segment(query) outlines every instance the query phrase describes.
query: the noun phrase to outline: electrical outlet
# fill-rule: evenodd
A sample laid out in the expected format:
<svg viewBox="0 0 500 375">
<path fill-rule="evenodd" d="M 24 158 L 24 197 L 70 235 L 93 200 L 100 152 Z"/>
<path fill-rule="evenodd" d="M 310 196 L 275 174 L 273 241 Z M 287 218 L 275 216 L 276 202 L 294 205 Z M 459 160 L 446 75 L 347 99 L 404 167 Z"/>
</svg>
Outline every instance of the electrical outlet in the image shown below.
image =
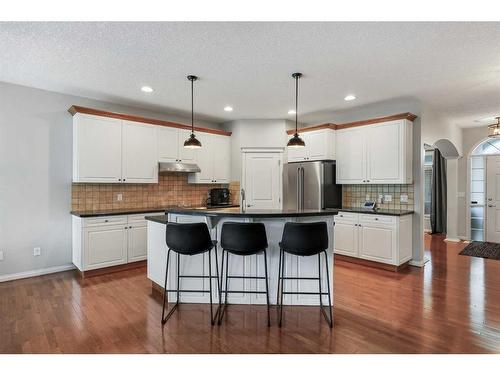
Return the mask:
<svg viewBox="0 0 500 375">
<path fill-rule="evenodd" d="M 400 197 L 400 202 L 403 203 L 408 203 L 408 195 L 406 194 L 401 194 Z"/>
<path fill-rule="evenodd" d="M 4 259 L 4 254 L 3 250 L 0 250 L 0 261 L 3 261 Z"/>
<path fill-rule="evenodd" d="M 122 201 L 123 199 L 123 195 L 122 193 L 118 193 L 117 196 L 117 201 Z"/>
<path fill-rule="evenodd" d="M 392 200 L 392 195 L 387 194 L 387 195 L 384 196 L 384 201 L 387 202 L 391 202 Z"/>
<path fill-rule="evenodd" d="M 40 256 L 41 254 L 41 248 L 39 247 L 35 247 L 33 250 L 33 256 Z"/>
</svg>

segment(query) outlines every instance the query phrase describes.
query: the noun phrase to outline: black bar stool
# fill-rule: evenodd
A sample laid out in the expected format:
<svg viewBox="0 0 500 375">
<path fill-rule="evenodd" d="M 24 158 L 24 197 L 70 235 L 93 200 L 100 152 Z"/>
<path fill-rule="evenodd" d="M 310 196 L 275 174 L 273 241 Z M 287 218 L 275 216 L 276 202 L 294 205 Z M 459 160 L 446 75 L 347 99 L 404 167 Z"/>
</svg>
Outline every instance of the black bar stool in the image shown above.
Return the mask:
<svg viewBox="0 0 500 375">
<path fill-rule="evenodd" d="M 328 247 L 328 234 L 326 222 L 300 223 L 287 222 L 285 224 L 281 242 L 279 244 L 280 248 L 278 286 L 278 296 L 277 300 L 279 316 L 279 326 L 281 327 L 282 323 L 283 307 L 283 295 L 311 294 L 315 294 L 319 295 L 320 301 L 320 307 L 324 317 L 331 329 L 333 325 L 330 288 L 330 284 L 328 266 L 328 260 L 326 250 Z M 284 277 L 285 261 L 285 252 L 297 256 L 318 256 L 318 277 Z M 319 293 L 311 292 L 288 292 L 284 291 L 284 280 L 319 280 Z M 328 293 L 322 292 L 321 279 L 321 252 L 324 256 L 326 265 L 326 273 L 328 289 Z M 329 311 L 328 317 L 323 306 L 322 295 L 328 295 Z"/>
<path fill-rule="evenodd" d="M 228 293 L 243 293 L 266 294 L 267 302 L 268 326 L 270 326 L 270 313 L 269 294 L 266 250 L 268 246 L 266 232 L 264 224 L 260 223 L 249 223 L 227 222 L 223 224 L 221 235 L 222 259 L 220 292 L 219 301 L 219 317 L 218 324 L 221 324 L 227 304 Z M 228 272 L 229 254 L 240 256 L 256 255 L 262 253 L 264 256 L 264 265 L 265 277 L 253 276 L 229 276 Z M 248 279 L 265 280 L 266 287 L 266 291 L 244 291 L 228 290 L 228 279 Z M 226 268 L 224 274 L 224 255 L 226 255 Z M 225 293 L 225 299 L 223 307 L 222 304 L 222 294 Z M 223 282 L 225 282 L 225 287 L 223 291 L 222 287 Z"/>
<path fill-rule="evenodd" d="M 163 304 L 162 313 L 162 325 L 164 325 L 178 306 L 180 299 L 179 292 L 196 293 L 210 293 L 210 304 L 211 324 L 214 325 L 218 313 L 218 309 L 214 317 L 212 305 L 212 279 L 216 277 L 218 289 L 219 285 L 217 251 L 217 241 L 212 241 L 210 235 L 207 225 L 204 223 L 189 223 L 185 224 L 173 223 L 167 223 L 166 230 L 166 243 L 168 248 L 166 266 Z M 180 274 L 180 255 L 186 255 L 191 256 L 208 252 L 209 266 L 209 276 L 197 275 L 184 276 Z M 196 278 L 209 279 L 209 290 L 180 290 L 180 278 Z M 167 289 L 169 261 L 171 251 L 177 253 L 177 289 Z M 165 310 L 168 292 L 176 292 L 177 296 L 175 304 L 165 316 Z M 212 276 L 211 250 L 215 248 L 215 254 L 216 276 Z"/>
</svg>

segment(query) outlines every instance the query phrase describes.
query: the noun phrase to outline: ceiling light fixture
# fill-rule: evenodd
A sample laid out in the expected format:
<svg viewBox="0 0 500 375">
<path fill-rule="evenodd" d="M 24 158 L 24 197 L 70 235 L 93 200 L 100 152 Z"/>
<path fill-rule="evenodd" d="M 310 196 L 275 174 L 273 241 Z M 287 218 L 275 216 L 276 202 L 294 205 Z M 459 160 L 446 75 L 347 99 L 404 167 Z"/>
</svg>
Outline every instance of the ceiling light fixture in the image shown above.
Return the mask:
<svg viewBox="0 0 500 375">
<path fill-rule="evenodd" d="M 233 107 L 229 106 L 225 106 L 224 109 L 224 111 L 228 112 L 232 112 L 233 111 Z"/>
<path fill-rule="evenodd" d="M 148 86 L 143 86 L 141 87 L 141 91 L 142 91 L 146 93 L 152 93 L 154 91 L 152 87 Z"/>
<path fill-rule="evenodd" d="M 356 96 L 351 94 L 346 96 L 345 96 L 344 100 L 347 101 L 351 101 L 356 99 Z"/>
<path fill-rule="evenodd" d="M 185 148 L 194 149 L 201 148 L 202 146 L 201 142 L 197 139 L 194 133 L 194 83 L 198 78 L 199 77 L 192 75 L 187 76 L 187 78 L 191 83 L 191 132 L 190 136 L 186 141 L 185 139 L 184 146 Z"/>
<path fill-rule="evenodd" d="M 295 80 L 295 132 L 292 138 L 288 141 L 287 146 L 290 147 L 303 147 L 306 145 L 305 144 L 304 140 L 299 137 L 298 132 L 298 81 L 301 76 L 302 78 L 302 73 L 293 73 L 292 76 Z"/>
<path fill-rule="evenodd" d="M 493 124 L 488 126 L 488 127 L 491 131 L 491 134 L 488 136 L 491 138 L 496 138 L 500 137 L 500 117 L 495 117 L 496 121 L 497 119 L 497 124 Z"/>
</svg>

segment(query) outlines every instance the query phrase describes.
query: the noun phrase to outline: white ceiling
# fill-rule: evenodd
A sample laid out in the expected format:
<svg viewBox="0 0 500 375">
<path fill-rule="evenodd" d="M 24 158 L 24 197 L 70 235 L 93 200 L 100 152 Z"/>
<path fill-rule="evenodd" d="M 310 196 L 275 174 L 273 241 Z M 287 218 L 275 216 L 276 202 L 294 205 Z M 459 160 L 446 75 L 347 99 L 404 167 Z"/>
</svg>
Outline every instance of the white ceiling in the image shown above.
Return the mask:
<svg viewBox="0 0 500 375">
<path fill-rule="evenodd" d="M 295 71 L 302 72 L 299 114 L 302 122 L 311 123 L 325 121 L 325 111 L 338 111 L 370 103 L 404 97 L 417 99 L 439 111 L 460 126 L 485 125 L 475 120 L 498 115 L 500 109 L 500 23 L 240 23 L 148 23 L 0 23 L 0 80 L 23 85 L 184 115 L 190 110 L 189 84 L 185 77 L 190 73 L 201 77 L 195 84 L 195 109 L 199 118 L 220 122 L 234 119 L 257 118 L 293 118 L 286 113 L 294 105 L 293 81 L 289 74 Z M 139 91 L 142 85 L 151 85 L 156 91 L 148 95 Z M 358 96 L 357 100 L 345 103 L 344 96 L 352 93 Z M 225 105 L 234 106 L 232 113 L 222 111 Z"/>
</svg>

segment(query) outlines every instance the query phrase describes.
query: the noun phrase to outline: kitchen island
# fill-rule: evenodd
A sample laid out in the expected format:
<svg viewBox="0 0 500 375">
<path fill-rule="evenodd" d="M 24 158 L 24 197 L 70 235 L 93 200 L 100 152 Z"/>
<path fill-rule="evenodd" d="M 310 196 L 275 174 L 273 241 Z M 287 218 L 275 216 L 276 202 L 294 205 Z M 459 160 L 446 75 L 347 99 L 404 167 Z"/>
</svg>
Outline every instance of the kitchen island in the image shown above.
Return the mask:
<svg viewBox="0 0 500 375">
<path fill-rule="evenodd" d="M 147 274 L 155 289 L 164 285 L 167 248 L 165 241 L 166 222 L 187 223 L 204 222 L 208 225 L 212 238 L 219 241 L 218 252 L 218 265 L 220 270 L 221 257 L 220 238 L 222 226 L 226 221 L 247 222 L 260 222 L 265 225 L 269 244 L 267 252 L 269 277 L 270 302 L 276 304 L 279 254 L 279 246 L 285 222 L 306 222 L 325 221 L 328 227 L 329 245 L 327 252 L 330 278 L 329 282 L 333 293 L 333 218 L 340 210 L 243 210 L 239 207 L 222 209 L 187 209 L 181 208 L 167 209 L 165 215 L 145 217 L 148 222 L 147 235 Z M 318 256 L 300 257 L 287 254 L 284 274 L 288 277 L 318 277 Z M 229 275 L 264 276 L 264 256 L 254 255 L 245 257 L 229 256 Z M 208 254 L 196 256 L 181 256 L 180 268 L 183 275 L 208 275 Z M 286 280 L 286 291 L 317 292 L 319 287 L 317 280 Z M 229 290 L 264 290 L 264 280 L 251 280 L 230 279 Z M 228 302 L 235 304 L 266 304 L 265 295 L 245 294 L 229 294 Z M 283 303 L 287 305 L 319 305 L 319 296 L 306 295 L 285 295 Z M 184 278 L 181 285 L 181 289 L 191 289 L 208 290 L 208 279 Z M 209 303 L 209 293 L 181 293 L 181 302 L 192 303 Z M 168 286 L 173 288 L 176 284 L 176 262 L 170 262 Z M 323 268 L 323 291 L 327 288 L 326 272 Z M 169 293 L 169 300 L 175 300 L 175 293 Z M 213 299 L 218 300 L 215 283 Z M 327 304 L 326 297 L 322 304 Z M 215 262 L 214 256 L 211 261 Z"/>
</svg>

